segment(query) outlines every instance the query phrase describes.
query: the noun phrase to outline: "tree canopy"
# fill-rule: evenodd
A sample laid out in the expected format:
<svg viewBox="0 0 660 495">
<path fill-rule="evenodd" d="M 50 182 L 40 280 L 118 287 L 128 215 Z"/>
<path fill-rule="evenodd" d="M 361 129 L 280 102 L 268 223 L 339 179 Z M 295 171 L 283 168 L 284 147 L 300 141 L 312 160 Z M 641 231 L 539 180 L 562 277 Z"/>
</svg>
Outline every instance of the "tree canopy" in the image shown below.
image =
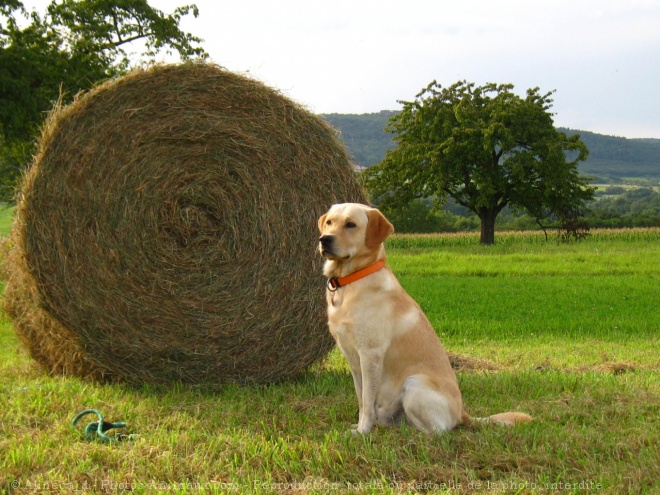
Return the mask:
<svg viewBox="0 0 660 495">
<path fill-rule="evenodd" d="M 181 18 L 187 14 L 199 15 L 196 5 L 181 6 L 168 15 L 148 5 L 147 0 L 52 0 L 45 13 L 28 12 L 20 0 L 0 0 L 0 199 L 11 199 L 15 181 L 33 153 L 35 137 L 46 113 L 56 101 L 69 102 L 79 91 L 88 89 L 103 80 L 126 71 L 133 63 L 126 47 L 140 39 L 143 49 L 139 59 L 144 60 L 152 59 L 158 53 L 178 53 L 183 60 L 208 56 L 199 44 L 202 40 L 178 28 Z"/>
<path fill-rule="evenodd" d="M 588 151 L 578 135 L 569 136 L 556 130 L 549 110 L 552 105 L 551 93 L 541 94 L 538 88 L 529 89 L 524 98 L 514 94 L 512 84 L 488 84 L 481 86 L 461 81 L 445 89 L 434 81 L 411 101 L 402 101 L 403 110 L 391 118 L 387 130 L 395 134 L 396 149 L 388 151 L 382 162 L 364 172 L 365 183 L 377 203 L 384 209 L 400 209 L 416 198 L 434 198 L 439 205 L 449 196 L 476 214 L 481 222 L 481 243 L 493 244 L 495 219 L 506 205 L 526 210 L 540 222 L 551 215 L 572 219 L 593 195 L 587 179 L 578 176 L 577 163 L 586 159 Z"/>
</svg>

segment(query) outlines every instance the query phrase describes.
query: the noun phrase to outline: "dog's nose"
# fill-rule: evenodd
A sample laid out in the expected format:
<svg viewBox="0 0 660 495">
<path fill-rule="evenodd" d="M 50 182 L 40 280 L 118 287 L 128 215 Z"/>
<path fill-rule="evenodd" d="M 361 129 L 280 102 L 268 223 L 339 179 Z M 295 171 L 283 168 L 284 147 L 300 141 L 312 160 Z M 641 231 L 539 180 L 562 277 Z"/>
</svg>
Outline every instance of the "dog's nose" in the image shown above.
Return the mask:
<svg viewBox="0 0 660 495">
<path fill-rule="evenodd" d="M 329 235 L 322 235 L 319 239 L 319 241 L 322 247 L 327 248 L 331 247 L 334 237 L 335 236 Z"/>
</svg>

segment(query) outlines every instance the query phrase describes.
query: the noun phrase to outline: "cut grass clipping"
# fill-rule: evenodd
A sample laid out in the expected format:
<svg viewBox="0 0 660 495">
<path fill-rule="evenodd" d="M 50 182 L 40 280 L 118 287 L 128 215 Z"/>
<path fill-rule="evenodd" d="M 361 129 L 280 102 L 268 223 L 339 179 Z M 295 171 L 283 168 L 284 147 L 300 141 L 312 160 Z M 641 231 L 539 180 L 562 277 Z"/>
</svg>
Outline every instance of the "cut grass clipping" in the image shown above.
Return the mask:
<svg viewBox="0 0 660 495">
<path fill-rule="evenodd" d="M 332 129 L 309 112 L 261 83 L 208 64 L 161 65 L 103 84 L 64 108 L 54 109 L 43 131 L 39 151 L 21 189 L 6 265 L 7 282 L 5 307 L 24 346 L 52 374 L 69 374 L 98 380 L 161 384 L 177 382 L 215 387 L 229 382 L 266 383 L 296 375 L 327 354 L 334 345 L 325 325 L 320 257 L 315 254 L 316 220 L 330 204 L 342 201 L 364 202 L 366 197 L 354 177 L 346 152 Z"/>
</svg>

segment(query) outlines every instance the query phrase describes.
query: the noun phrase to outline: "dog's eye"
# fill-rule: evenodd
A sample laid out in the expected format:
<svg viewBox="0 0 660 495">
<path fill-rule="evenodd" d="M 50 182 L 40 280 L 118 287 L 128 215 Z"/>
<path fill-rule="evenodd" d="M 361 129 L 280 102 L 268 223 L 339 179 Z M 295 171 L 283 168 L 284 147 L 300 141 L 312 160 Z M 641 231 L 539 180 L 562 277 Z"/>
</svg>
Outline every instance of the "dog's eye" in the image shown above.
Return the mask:
<svg viewBox="0 0 660 495">
<path fill-rule="evenodd" d="M 331 225 L 332 223 L 332 221 L 331 220 L 327 220 L 326 223 L 326 225 Z"/>
<path fill-rule="evenodd" d="M 356 226 L 357 225 L 353 222 L 350 222 L 350 221 L 346 223 L 346 228 L 355 228 Z"/>
</svg>

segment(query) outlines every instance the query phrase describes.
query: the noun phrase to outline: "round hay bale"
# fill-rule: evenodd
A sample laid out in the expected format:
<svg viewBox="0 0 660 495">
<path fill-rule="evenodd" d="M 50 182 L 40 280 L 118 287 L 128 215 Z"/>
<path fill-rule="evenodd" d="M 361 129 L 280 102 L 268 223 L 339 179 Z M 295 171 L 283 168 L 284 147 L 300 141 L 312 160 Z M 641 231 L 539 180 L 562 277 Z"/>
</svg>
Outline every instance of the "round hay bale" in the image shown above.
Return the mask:
<svg viewBox="0 0 660 495">
<path fill-rule="evenodd" d="M 334 344 L 326 325 L 320 257 L 316 254 L 318 217 L 335 201 L 366 202 L 366 196 L 356 180 L 347 155 L 332 128 L 300 106 L 261 83 L 210 64 L 159 65 L 101 85 L 64 108 L 55 109 L 43 131 L 39 152 L 24 180 L 6 261 L 7 281 L 5 307 L 32 356 L 51 373 L 133 383 L 183 383 L 216 386 L 231 382 L 269 382 L 294 376 L 325 356 Z"/>
</svg>

